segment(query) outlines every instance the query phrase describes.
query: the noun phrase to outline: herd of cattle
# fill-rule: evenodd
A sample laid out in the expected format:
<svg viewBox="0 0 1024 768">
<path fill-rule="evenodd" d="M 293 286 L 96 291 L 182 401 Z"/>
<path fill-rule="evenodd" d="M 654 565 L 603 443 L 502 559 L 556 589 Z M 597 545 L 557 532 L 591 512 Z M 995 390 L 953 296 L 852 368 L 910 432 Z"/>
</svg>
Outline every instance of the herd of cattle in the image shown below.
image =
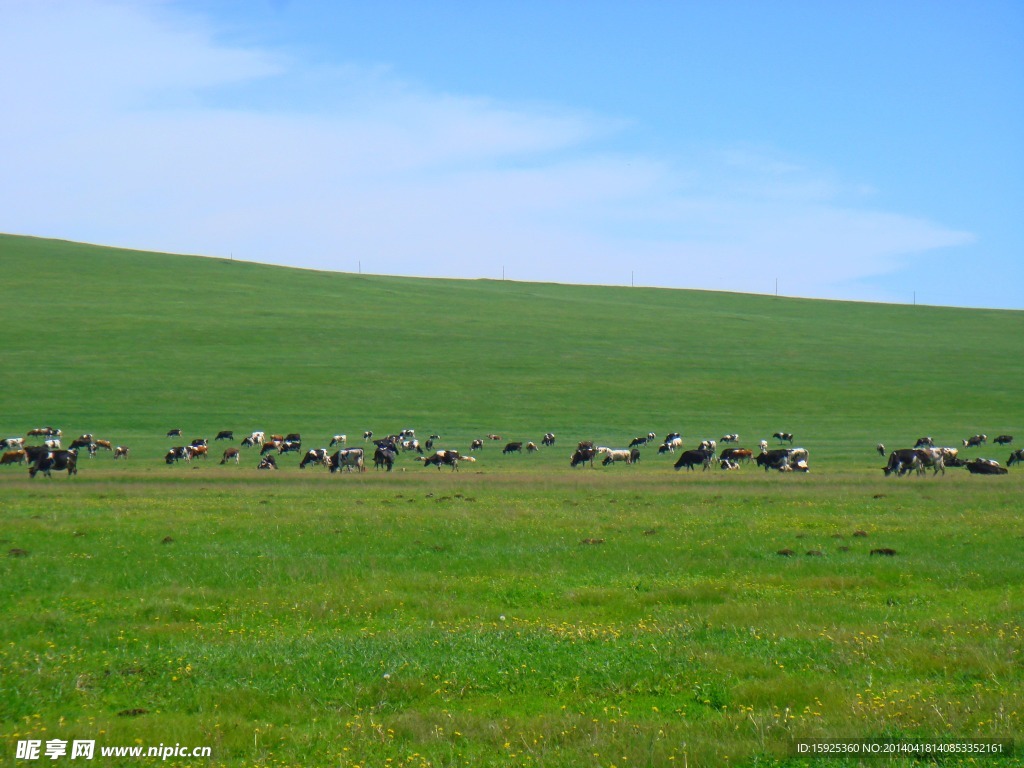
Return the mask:
<svg viewBox="0 0 1024 768">
<path fill-rule="evenodd" d="M 740 439 L 737 433 L 724 434 L 719 440 L 703 439 L 695 449 L 684 449 L 681 433 L 670 432 L 659 442 L 654 431 L 634 438 L 626 448 L 618 449 L 581 440 L 570 456 L 570 467 L 593 466 L 598 459 L 603 466 L 618 463 L 633 465 L 641 459 L 641 448 L 655 443 L 658 454 L 677 454 L 673 468 L 736 470 L 750 462 L 766 471 L 809 472 L 807 449 L 793 446 L 793 433 L 774 432 L 777 447 L 770 447 L 767 439 L 759 440 L 758 453 L 738 446 Z M 333 473 L 339 471 L 366 471 L 368 447 L 347 447 L 347 434 L 333 434 L 328 447 L 304 449 L 300 433 L 283 435 L 254 431 L 240 440 L 240 447 L 228 447 L 223 451 L 220 464 L 239 463 L 246 448 L 258 455 L 258 470 L 277 470 L 279 457 L 291 453 L 301 456 L 298 467 L 323 466 Z M 129 448 L 85 433 L 71 441 L 66 449 L 61 446 L 63 435 L 60 429 L 44 427 L 30 430 L 26 438 L 41 438 L 40 444 L 28 445 L 23 437 L 0 439 L 0 465 L 28 465 L 31 478 L 40 472 L 49 477 L 54 469 L 77 475 L 79 452 L 84 450 L 91 459 L 100 451 L 109 451 L 114 459 L 129 458 Z M 484 448 L 485 439 L 473 439 L 468 453 L 434 447 L 441 437 L 434 433 L 421 444 L 413 429 L 403 429 L 398 433 L 375 439 L 372 431 L 363 432 L 363 442 L 372 445 L 373 468 L 391 472 L 400 454 L 414 453 L 422 465 L 458 471 L 460 464 L 476 462 L 475 452 Z M 921 437 L 914 447 L 892 451 L 883 470 L 885 475 L 937 474 L 949 467 L 963 467 L 973 474 L 1007 474 L 1007 469 L 994 460 L 985 458 L 963 459 L 958 448 L 937 446 L 931 437 Z M 187 444 L 171 447 L 163 457 L 167 465 L 208 458 L 211 446 L 206 438 L 196 438 Z M 534 442 L 506 441 L 501 454 L 534 453 L 542 449 Z M 986 445 L 988 438 L 982 434 L 962 440 L 964 450 Z M 1012 451 L 1006 466 L 1024 462 L 1024 448 Z M 220 431 L 213 441 L 235 442 L 233 430 Z M 548 431 L 539 443 L 548 448 L 556 444 L 556 435 Z M 992 443 L 1005 447 L 1013 443 L 1012 435 L 999 435 Z M 167 438 L 182 438 L 181 429 L 167 431 Z M 501 435 L 487 434 L 486 441 L 503 441 Z M 876 445 L 877 452 L 885 458 L 887 451 L 883 444 Z"/>
</svg>

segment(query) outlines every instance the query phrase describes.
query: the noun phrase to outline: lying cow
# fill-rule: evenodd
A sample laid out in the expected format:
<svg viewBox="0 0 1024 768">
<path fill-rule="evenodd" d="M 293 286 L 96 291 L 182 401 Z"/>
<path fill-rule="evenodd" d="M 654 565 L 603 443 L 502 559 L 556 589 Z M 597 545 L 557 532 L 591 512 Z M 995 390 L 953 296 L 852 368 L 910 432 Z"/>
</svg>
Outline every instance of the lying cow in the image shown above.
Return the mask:
<svg viewBox="0 0 1024 768">
<path fill-rule="evenodd" d="M 272 455 L 267 455 L 262 457 L 257 467 L 258 470 L 277 470 L 278 466 L 275 457 Z"/>
<path fill-rule="evenodd" d="M 21 464 L 27 462 L 27 450 L 21 449 L 14 451 L 5 451 L 0 458 L 0 465 L 13 464 Z"/>
<path fill-rule="evenodd" d="M 1004 467 L 1000 466 L 996 461 L 988 459 L 982 459 L 978 458 L 965 463 L 965 466 L 971 474 L 1000 475 L 1008 474 L 1008 470 Z"/>
</svg>

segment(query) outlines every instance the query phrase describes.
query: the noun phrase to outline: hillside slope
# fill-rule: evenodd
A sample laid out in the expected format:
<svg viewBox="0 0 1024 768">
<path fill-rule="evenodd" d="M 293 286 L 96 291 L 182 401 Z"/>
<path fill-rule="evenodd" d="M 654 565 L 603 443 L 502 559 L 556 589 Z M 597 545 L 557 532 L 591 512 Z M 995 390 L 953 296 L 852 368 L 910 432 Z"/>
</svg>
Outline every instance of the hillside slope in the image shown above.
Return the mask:
<svg viewBox="0 0 1024 768">
<path fill-rule="evenodd" d="M 1024 375 L 1024 312 L 844 303 L 680 290 L 420 279 L 316 272 L 206 258 L 130 251 L 51 240 L 0 235 L 0 296 L 10 321 L 1 345 L 7 382 L 0 429 L 15 435 L 40 424 L 147 438 L 176 425 L 200 435 L 222 428 L 310 432 L 417 429 L 464 435 L 495 430 L 534 440 L 546 431 L 612 440 L 641 432 L 679 430 L 692 439 L 735 431 L 755 439 L 781 429 L 817 438 L 820 447 L 838 457 L 881 439 L 905 441 L 927 433 L 948 444 L 975 432 L 1024 432 L 1024 410 L 1018 390 Z"/>
</svg>

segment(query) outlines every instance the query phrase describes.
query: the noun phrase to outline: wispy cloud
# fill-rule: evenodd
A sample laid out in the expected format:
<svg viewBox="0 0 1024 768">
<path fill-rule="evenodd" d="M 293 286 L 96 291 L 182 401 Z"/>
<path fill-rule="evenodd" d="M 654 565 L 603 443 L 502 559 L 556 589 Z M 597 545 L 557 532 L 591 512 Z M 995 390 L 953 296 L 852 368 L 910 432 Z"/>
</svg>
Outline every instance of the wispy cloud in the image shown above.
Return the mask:
<svg viewBox="0 0 1024 768">
<path fill-rule="evenodd" d="M 915 217 L 868 208 L 861 187 L 770 150 L 735 147 L 711 151 L 698 160 L 612 152 L 610 139 L 630 128 L 619 116 L 597 116 L 566 108 L 526 106 L 417 88 L 387 70 L 313 66 L 271 52 L 223 45 L 203 19 L 175 13 L 172 7 L 77 2 L 42 4 L 25 2 L 0 11 L 0 99 L 10 107 L 0 126 L 0 142 L 11 150 L 0 162 L 0 230 L 170 251 L 217 255 L 307 267 L 399 274 L 466 277 L 499 276 L 503 267 L 513 279 L 622 284 L 634 273 L 643 284 L 768 292 L 775 277 L 785 277 L 788 293 L 833 297 L 859 279 L 897 270 L 919 253 L 969 242 L 973 236 Z M 290 87 L 319 97 L 279 102 L 267 94 L 289 92 Z"/>
</svg>

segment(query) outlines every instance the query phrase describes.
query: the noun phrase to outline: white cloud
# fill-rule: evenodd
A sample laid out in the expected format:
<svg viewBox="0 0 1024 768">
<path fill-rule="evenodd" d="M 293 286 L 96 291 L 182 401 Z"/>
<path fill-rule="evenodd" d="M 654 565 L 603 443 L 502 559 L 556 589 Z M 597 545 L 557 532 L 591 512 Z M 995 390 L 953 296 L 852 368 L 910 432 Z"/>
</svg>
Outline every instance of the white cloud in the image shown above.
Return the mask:
<svg viewBox="0 0 1024 768">
<path fill-rule="evenodd" d="M 686 164 L 594 149 L 625 123 L 566 110 L 530 108 L 414 89 L 382 69 L 314 68 L 262 51 L 222 46 L 201 20 L 173 14 L 168 7 L 76 2 L 7 6 L 0 27 L 0 98 L 11 107 L 0 125 L 0 142 L 13 150 L 0 163 L 0 230 L 159 250 L 217 255 L 309 267 L 386 273 L 462 277 L 499 276 L 503 266 L 512 279 L 625 284 L 632 270 L 641 284 L 768 292 L 775 277 L 783 278 L 787 293 L 826 296 L 859 279 L 894 271 L 926 251 L 970 242 L 971 236 L 920 219 L 860 208 L 862 188 L 769 151 L 732 148 Z M 320 108 L 212 107 L 211 89 L 281 87 L 293 79 L 324 94 Z"/>
</svg>

